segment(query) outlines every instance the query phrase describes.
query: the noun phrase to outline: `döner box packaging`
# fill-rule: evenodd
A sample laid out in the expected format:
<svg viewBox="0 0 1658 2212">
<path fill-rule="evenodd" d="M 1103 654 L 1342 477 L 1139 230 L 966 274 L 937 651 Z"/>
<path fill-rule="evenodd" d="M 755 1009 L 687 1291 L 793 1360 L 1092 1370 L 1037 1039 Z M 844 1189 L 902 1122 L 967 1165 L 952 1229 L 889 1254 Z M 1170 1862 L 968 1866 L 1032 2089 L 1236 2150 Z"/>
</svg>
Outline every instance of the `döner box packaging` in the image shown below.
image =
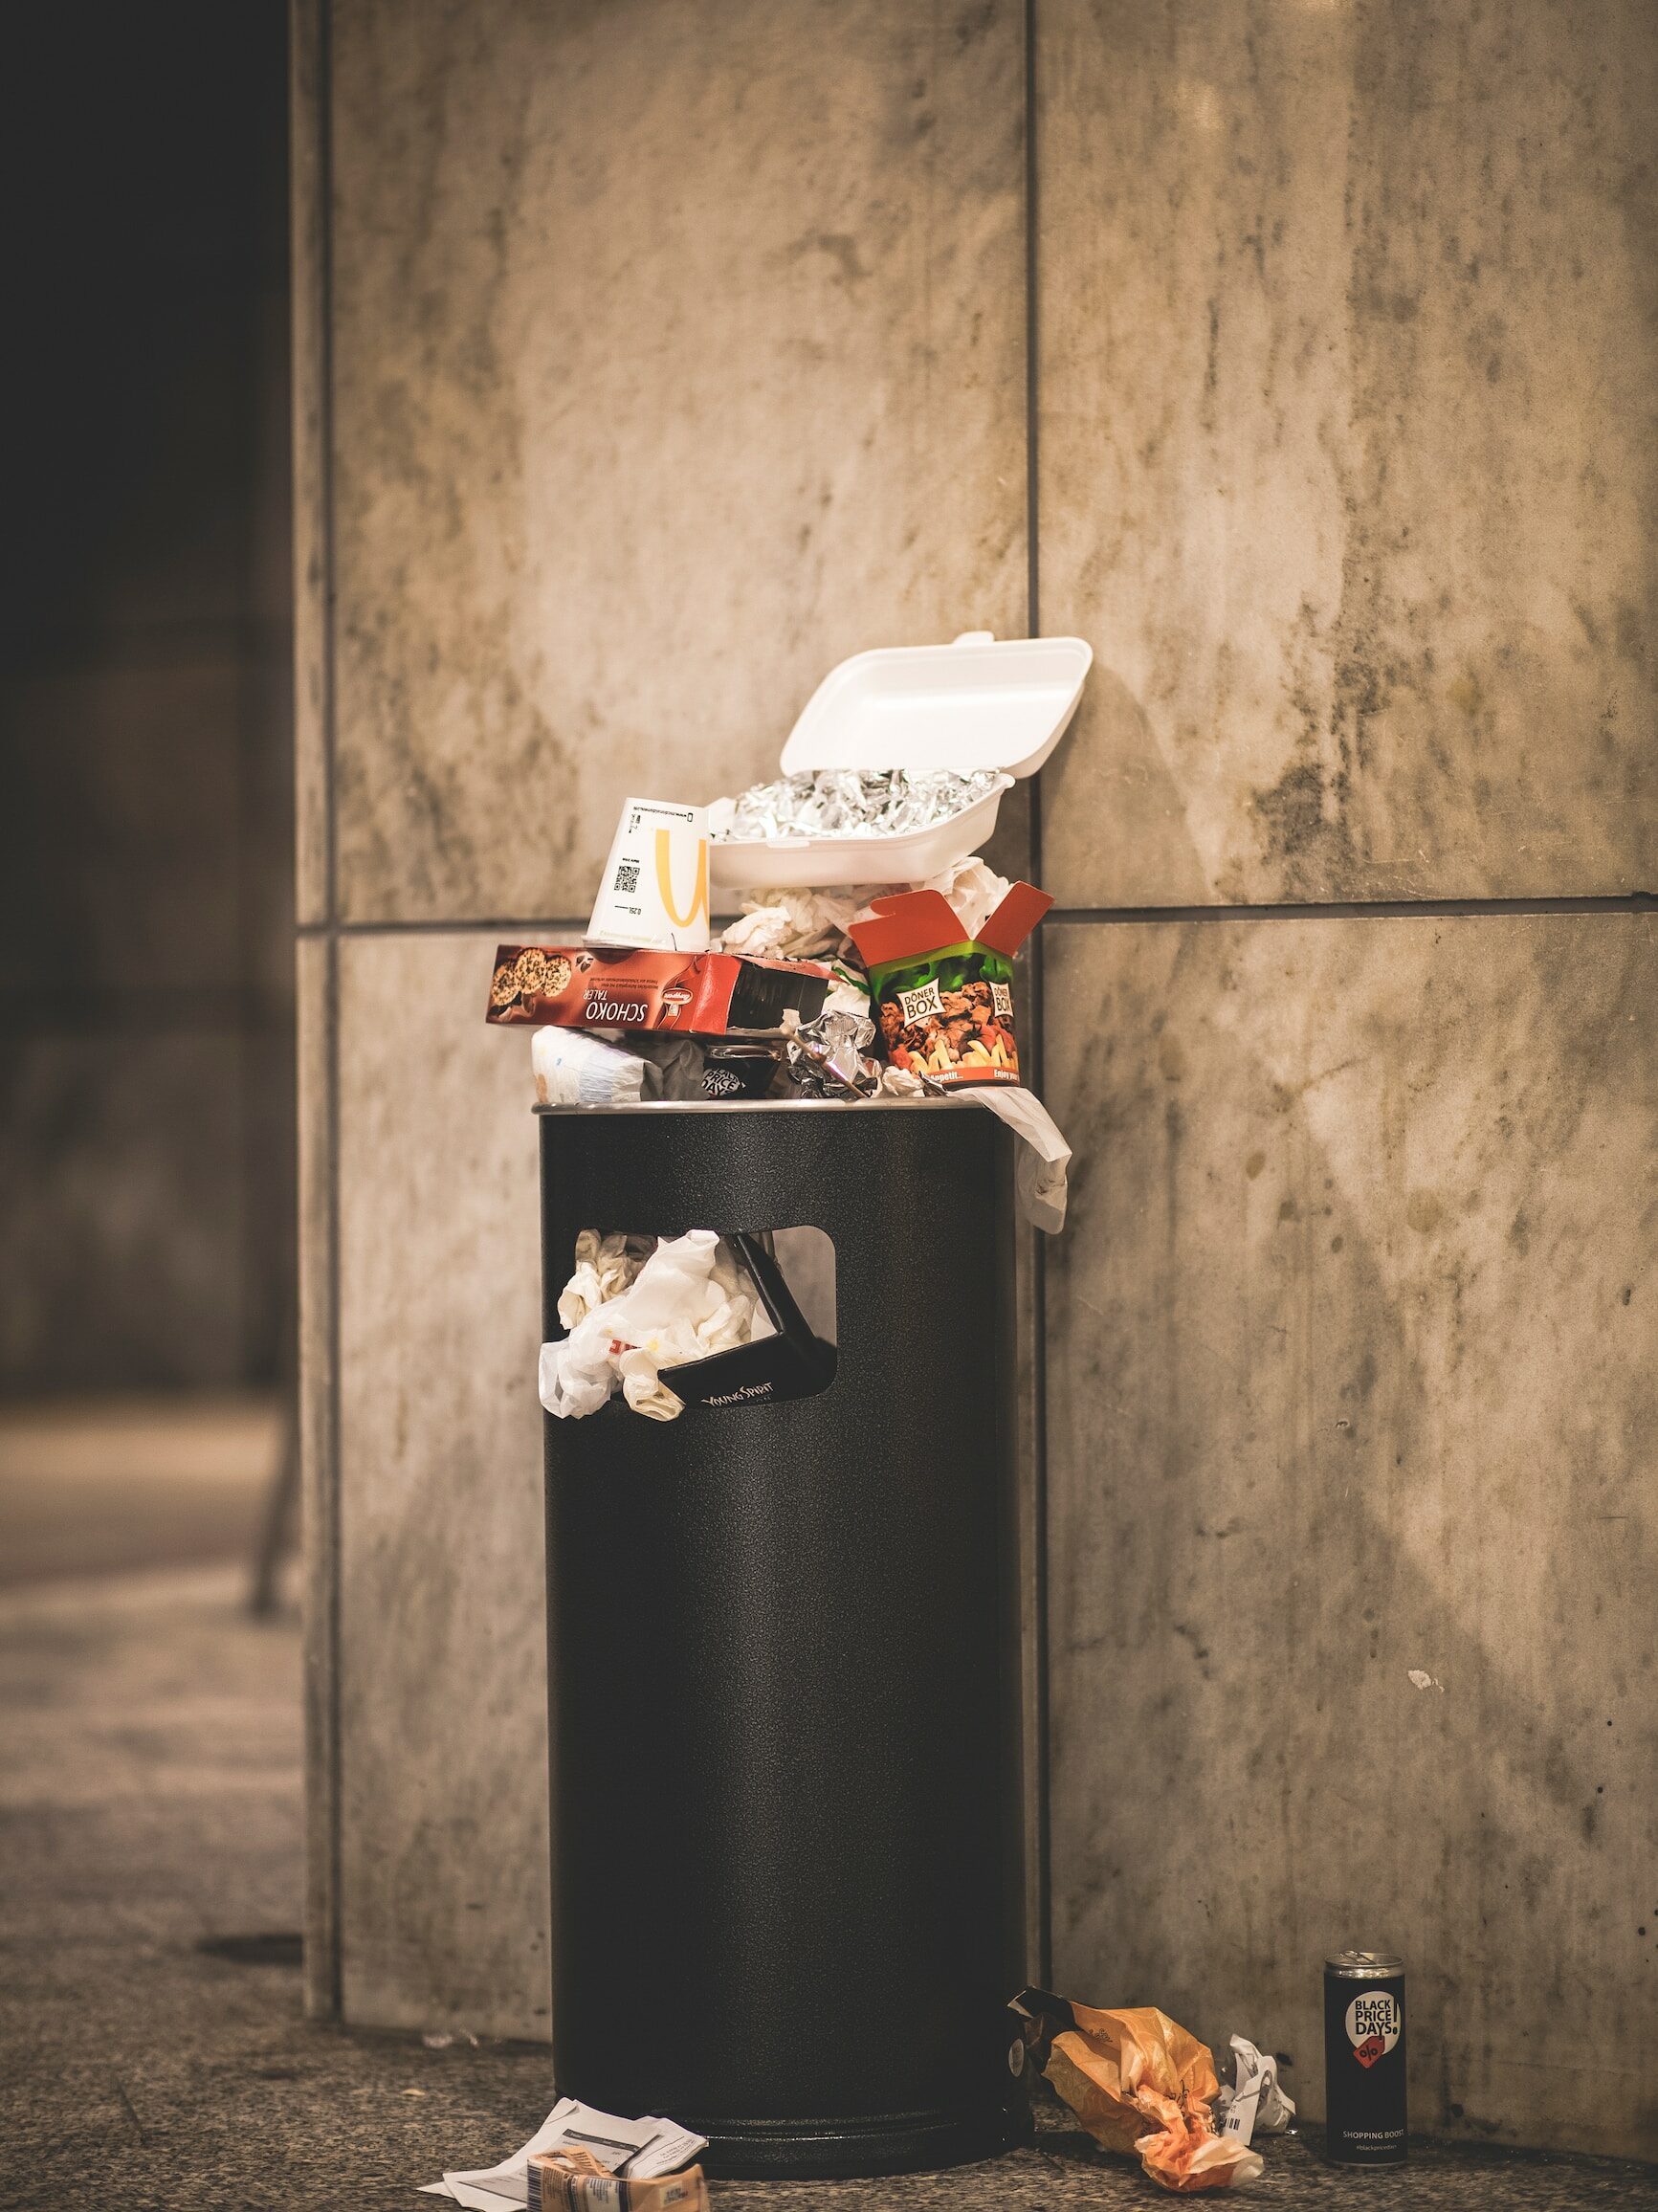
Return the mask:
<svg viewBox="0 0 1658 2212">
<path fill-rule="evenodd" d="M 730 954 L 601 950 L 586 947 L 501 946 L 497 947 L 487 1013 L 490 1023 L 705 1034 L 778 1035 L 788 1013 L 807 1023 L 821 1012 L 832 980 L 830 968 L 819 962 L 766 961 Z"/>
<path fill-rule="evenodd" d="M 940 892 L 919 890 L 875 899 L 873 918 L 852 922 L 849 932 L 868 966 L 878 1049 L 892 1065 L 947 1086 L 983 1082 L 1016 1084 L 1020 1081 L 1013 998 L 1013 956 L 1053 902 L 1050 896 L 1028 883 L 1015 882 L 974 939 L 965 937 L 960 918 Z"/>
</svg>

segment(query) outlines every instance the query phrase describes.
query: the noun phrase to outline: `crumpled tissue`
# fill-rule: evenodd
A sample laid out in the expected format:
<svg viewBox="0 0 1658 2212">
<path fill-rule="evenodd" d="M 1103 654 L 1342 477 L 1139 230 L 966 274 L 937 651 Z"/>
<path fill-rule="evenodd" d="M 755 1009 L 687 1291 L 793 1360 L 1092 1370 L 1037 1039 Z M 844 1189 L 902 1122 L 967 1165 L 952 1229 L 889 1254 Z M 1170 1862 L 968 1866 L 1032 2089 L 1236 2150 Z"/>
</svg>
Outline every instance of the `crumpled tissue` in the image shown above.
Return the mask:
<svg viewBox="0 0 1658 2212">
<path fill-rule="evenodd" d="M 652 1237 L 601 1233 L 586 1228 L 578 1236 L 575 1249 L 575 1270 L 557 1301 L 560 1323 L 567 1330 L 573 1330 L 597 1307 L 619 1297 L 631 1284 L 655 1246 Z"/>
<path fill-rule="evenodd" d="M 1209 2111 L 1219 2087 L 1208 2048 L 1156 2007 L 1104 2010 L 1072 2004 L 1075 2026 L 1054 2035 L 1044 2075 L 1097 2141 L 1112 2151 L 1138 2155 L 1145 2173 L 1174 2193 L 1197 2193 L 1224 2188 L 1257 2178 L 1264 2169 L 1261 2157 L 1235 2138 L 1215 2133 Z"/>
<path fill-rule="evenodd" d="M 699 1229 L 656 1242 L 646 1257 L 634 1255 L 650 1239 L 605 1237 L 586 1229 L 577 1240 L 575 1272 L 560 1296 L 559 1313 L 570 1334 L 542 1346 L 538 1381 L 540 1400 L 548 1412 L 560 1418 L 583 1418 L 598 1411 L 619 1386 L 628 1406 L 649 1418 L 669 1421 L 683 1411 L 683 1402 L 659 1380 L 659 1367 L 698 1359 L 775 1333 L 755 1287 L 717 1232 Z"/>
<path fill-rule="evenodd" d="M 981 1084 L 960 1088 L 953 1096 L 985 1106 L 1012 1129 L 1021 1142 L 1015 1160 L 1015 1194 L 1020 1213 L 1027 1222 L 1049 1235 L 1063 1231 L 1068 1205 L 1068 1168 L 1073 1153 L 1043 1102 L 1022 1086 Z M 927 1095 L 927 1081 L 912 1072 L 886 1063 L 880 1070 L 879 1095 L 895 1097 L 917 1097 Z"/>
<path fill-rule="evenodd" d="M 1072 1151 L 1044 1104 L 1029 1091 L 1016 1085 L 980 1084 L 962 1087 L 955 1095 L 966 1095 L 1000 1117 L 1021 1140 L 1015 1159 L 1015 1193 L 1022 1217 L 1047 1234 L 1057 1234 L 1064 1228 L 1068 1201 L 1068 1170 Z M 905 1072 L 889 1070 L 893 1076 Z"/>
<path fill-rule="evenodd" d="M 857 960 L 848 930 L 853 920 L 867 918 L 874 899 L 907 890 L 921 889 L 940 891 L 960 916 L 970 938 L 1007 895 L 1010 885 L 977 856 L 961 861 L 921 884 L 868 884 L 838 891 L 777 889 L 744 895 L 742 915 L 725 929 L 718 948 L 752 958 Z"/>
<path fill-rule="evenodd" d="M 963 1084 L 952 1096 L 987 1107 L 1014 1132 L 1020 1144 L 1012 1163 L 1012 1189 L 1022 1219 L 1048 1236 L 1056 1236 L 1066 1225 L 1066 1206 L 1070 1198 L 1070 1152 L 1065 1134 L 1033 1091 L 1027 1091 L 1022 1084 Z M 891 1099 L 926 1098 L 926 1079 L 890 1064 L 880 1070 L 880 1095 Z"/>
</svg>

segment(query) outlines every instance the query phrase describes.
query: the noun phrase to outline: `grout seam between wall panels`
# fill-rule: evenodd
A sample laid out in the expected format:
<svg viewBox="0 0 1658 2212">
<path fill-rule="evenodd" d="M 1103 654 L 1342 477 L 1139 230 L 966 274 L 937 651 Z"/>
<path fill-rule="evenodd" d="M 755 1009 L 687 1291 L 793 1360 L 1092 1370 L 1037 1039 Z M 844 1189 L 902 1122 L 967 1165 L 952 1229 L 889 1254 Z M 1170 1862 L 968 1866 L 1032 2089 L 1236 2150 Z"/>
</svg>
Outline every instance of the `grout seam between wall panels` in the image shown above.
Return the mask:
<svg viewBox="0 0 1658 2212">
<path fill-rule="evenodd" d="M 308 387 L 315 387 L 314 423 L 310 430 L 321 604 L 317 675 L 323 825 L 322 925 L 298 924 L 297 938 L 321 938 L 323 951 L 322 1006 L 323 1288 L 326 1367 L 318 1468 L 312 1493 L 317 1524 L 305 1531 L 307 1678 L 321 1680 L 321 1694 L 308 1694 L 306 1709 L 320 1739 L 313 1745 L 312 1773 L 321 1803 L 307 1803 L 307 1827 L 322 1826 L 319 1898 L 310 1904 L 321 1925 L 306 1927 L 307 2008 L 337 2020 L 343 2012 L 342 1832 L 341 1353 L 341 1057 L 336 746 L 332 148 L 330 0 L 296 0 L 290 14 L 291 70 L 290 162 L 296 189 L 305 158 L 313 164 L 305 243 L 315 253 L 309 279 L 315 332 L 305 359 L 295 361 L 294 408 L 298 431 Z M 313 69 L 309 110 L 303 108 L 301 72 L 307 48 Z M 310 672 L 295 668 L 297 688 Z"/>
<path fill-rule="evenodd" d="M 330 1348 L 329 1411 L 330 1522 L 329 1643 L 331 1648 L 329 1794 L 331 1859 L 329 1964 L 333 2015 L 343 2018 L 343 1468 L 341 1250 L 341 1046 L 339 949 L 336 936 L 328 946 L 327 1017 L 329 1154 L 328 1261 Z M 337 723 L 333 289 L 334 260 L 332 47 L 331 0 L 320 0 L 321 229 L 322 489 L 324 574 L 323 688 L 325 909 L 331 924 L 339 920 L 339 870 L 337 816 Z"/>
<path fill-rule="evenodd" d="M 1283 902 L 1256 904 L 1052 909 L 1046 918 L 1050 923 L 1072 925 L 1115 925 L 1165 922 L 1253 922 L 1302 919 L 1426 919 L 1478 916 L 1510 917 L 1651 912 L 1658 906 L 1658 895 L 1647 891 L 1606 896 Z"/>
<path fill-rule="evenodd" d="M 1041 1986 L 1050 1986 L 1052 1951 L 1050 1799 L 1046 1272 L 1046 1238 L 1028 1228 L 1031 1259 L 1031 1538 L 1032 1680 L 1034 1866 L 1029 1869 L 1037 1955 L 1033 1963 Z M 1024 122 L 1027 507 L 1028 635 L 1040 635 L 1039 199 L 1037 127 L 1037 0 L 1024 0 Z M 1031 945 L 1031 999 L 1037 1016 L 1030 1043 L 1032 1085 L 1041 1095 L 1045 1017 L 1045 962 L 1040 937 Z M 1028 852 L 1031 880 L 1041 883 L 1043 861 L 1041 773 L 1030 780 Z"/>
<path fill-rule="evenodd" d="M 1517 917 L 1583 914 L 1638 914 L 1658 911 L 1658 893 L 1645 892 L 1603 896 L 1290 902 L 1221 905 L 1053 908 L 1046 918 L 1050 925 L 1102 926 L 1165 922 L 1250 922 L 1303 919 L 1426 919 L 1459 917 Z M 497 934 L 506 938 L 583 934 L 586 918 L 485 916 L 299 923 L 296 933 L 302 938 L 341 938 L 434 934 Z M 1040 776 L 1032 779 L 1030 865 L 1036 874 L 1041 869 Z M 1032 1069 L 1040 1081 L 1040 1031 Z M 1039 954 L 1041 939 L 1032 940 L 1031 960 Z"/>
</svg>

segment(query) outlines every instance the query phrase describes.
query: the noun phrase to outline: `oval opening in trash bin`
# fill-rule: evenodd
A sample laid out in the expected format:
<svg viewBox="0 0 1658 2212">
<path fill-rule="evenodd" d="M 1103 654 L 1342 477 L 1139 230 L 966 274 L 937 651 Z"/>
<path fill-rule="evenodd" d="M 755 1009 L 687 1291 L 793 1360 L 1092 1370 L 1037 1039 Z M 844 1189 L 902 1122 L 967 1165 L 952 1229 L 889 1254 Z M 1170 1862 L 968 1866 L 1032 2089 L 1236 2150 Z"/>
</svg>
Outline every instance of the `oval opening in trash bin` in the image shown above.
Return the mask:
<svg viewBox="0 0 1658 2212">
<path fill-rule="evenodd" d="M 542 1347 L 541 1401 L 555 1415 L 579 1418 L 600 1411 L 618 1390 L 629 1413 L 658 1421 L 676 1420 L 690 1405 L 725 1409 L 803 1398 L 825 1390 L 836 1375 L 835 1254 L 831 1238 L 814 1226 L 773 1230 L 692 1230 L 679 1237 L 586 1228 L 574 1242 L 571 1272 L 557 1304 L 565 1335 Z"/>
<path fill-rule="evenodd" d="M 686 1404 L 726 1408 L 809 1397 L 827 1388 L 835 1375 L 833 1243 L 822 1230 L 807 1228 L 778 1232 L 735 1232 L 728 1240 L 743 1272 L 754 1285 L 770 1329 L 754 1328 L 749 1341 L 695 1360 L 660 1368 L 660 1381 Z M 824 1265 L 818 1247 L 827 1254 L 828 1337 L 816 1330 L 788 1276 L 791 1260 L 822 1311 Z"/>
</svg>

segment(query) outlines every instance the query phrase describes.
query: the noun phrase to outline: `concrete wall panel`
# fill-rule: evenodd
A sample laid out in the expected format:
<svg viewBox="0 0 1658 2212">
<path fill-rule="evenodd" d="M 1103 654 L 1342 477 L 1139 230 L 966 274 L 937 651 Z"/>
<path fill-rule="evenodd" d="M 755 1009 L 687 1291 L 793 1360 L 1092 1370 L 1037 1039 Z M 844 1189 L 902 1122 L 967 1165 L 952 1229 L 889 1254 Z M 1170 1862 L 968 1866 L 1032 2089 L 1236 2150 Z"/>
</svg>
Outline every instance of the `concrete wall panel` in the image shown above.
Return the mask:
<svg viewBox="0 0 1658 2212">
<path fill-rule="evenodd" d="M 1254 0 L 1044 0 L 1038 55 L 1040 515 L 1043 626 L 1090 637 L 1100 662 L 1075 729 L 1049 773 L 1048 884 L 1067 906 L 1615 893 L 1652 886 L 1658 866 L 1652 640 L 1658 582 L 1650 521 L 1658 481 L 1657 173 L 1649 144 L 1658 98 L 1658 14 L 1638 0 L 1590 11 L 1393 0 L 1370 7 Z"/>
<path fill-rule="evenodd" d="M 788 727 L 822 674 L 851 651 L 984 627 L 1020 635 L 1026 614 L 1022 17 L 1010 0 L 896 10 L 873 0 L 727 0 L 527 10 L 501 0 L 353 0 L 334 11 L 334 469 L 339 601 L 339 844 L 345 918 L 586 916 L 623 796 L 708 798 L 772 771 Z"/>
<path fill-rule="evenodd" d="M 350 938 L 340 944 L 340 1399 L 338 1679 L 341 1959 L 344 2011 L 354 2021 L 545 2038 L 550 2029 L 541 1415 L 535 1386 L 540 1314 L 537 1145 L 527 1036 L 486 1028 L 482 1018 L 493 941 L 469 934 Z"/>
<path fill-rule="evenodd" d="M 1641 2073 L 1657 2026 L 1652 1604 L 1658 1529 L 1647 1477 L 1658 1434 L 1651 1360 L 1658 1074 L 1649 1012 L 1658 977 L 1658 924 L 1619 916 L 1073 926 L 1048 944 L 1050 1099 L 1077 1149 L 1072 1220 L 1048 1261 L 1054 1985 L 1102 2002 L 1157 2003 L 1221 2044 L 1235 2029 L 1294 2060 L 1288 2082 L 1305 2112 L 1321 2113 L 1320 1961 L 1348 1943 L 1399 1949 L 1410 1964 L 1414 2123 L 1429 2129 L 1652 2157 L 1658 2144 Z"/>
<path fill-rule="evenodd" d="M 301 937 L 296 946 L 296 1211 L 298 1231 L 297 1315 L 298 1384 L 295 1408 L 300 1455 L 300 1522 L 303 1549 L 305 1784 L 306 1788 L 304 1965 L 307 2008 L 317 2015 L 339 2011 L 337 1858 L 339 1836 L 337 1703 L 339 1547 L 336 1429 L 334 1064 L 336 1024 L 334 945 L 324 938 Z"/>
</svg>

